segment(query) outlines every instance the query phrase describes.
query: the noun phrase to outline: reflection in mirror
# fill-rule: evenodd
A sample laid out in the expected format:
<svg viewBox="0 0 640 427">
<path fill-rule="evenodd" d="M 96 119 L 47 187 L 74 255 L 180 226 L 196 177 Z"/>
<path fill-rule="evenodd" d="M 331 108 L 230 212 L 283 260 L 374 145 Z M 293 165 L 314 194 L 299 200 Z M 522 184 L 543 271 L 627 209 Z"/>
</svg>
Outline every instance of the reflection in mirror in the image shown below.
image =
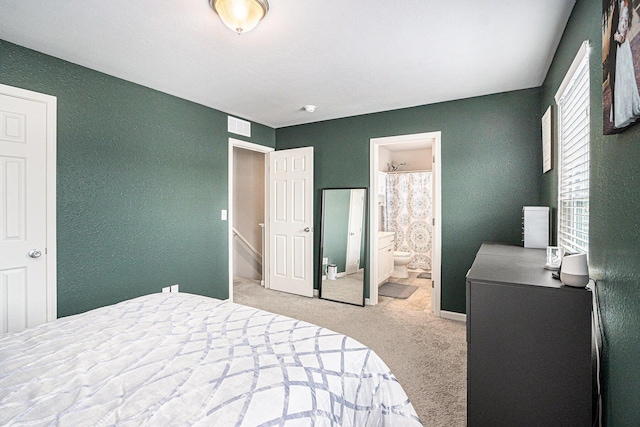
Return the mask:
<svg viewBox="0 0 640 427">
<path fill-rule="evenodd" d="M 365 288 L 366 238 L 367 188 L 362 188 L 323 189 L 322 200 L 322 213 L 319 280 L 320 298 L 335 301 L 364 306 L 365 296 Z"/>
</svg>

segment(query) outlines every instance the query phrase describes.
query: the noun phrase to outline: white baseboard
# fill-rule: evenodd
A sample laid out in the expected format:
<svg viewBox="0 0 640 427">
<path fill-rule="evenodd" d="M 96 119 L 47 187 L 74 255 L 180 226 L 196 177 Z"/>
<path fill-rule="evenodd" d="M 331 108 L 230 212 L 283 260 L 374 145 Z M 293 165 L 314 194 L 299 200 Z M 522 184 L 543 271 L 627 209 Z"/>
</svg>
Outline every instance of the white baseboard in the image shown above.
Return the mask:
<svg viewBox="0 0 640 427">
<path fill-rule="evenodd" d="M 314 289 L 313 292 L 313 296 L 315 297 L 319 297 L 319 291 L 318 289 Z"/>
<path fill-rule="evenodd" d="M 440 317 L 451 320 L 463 322 L 466 322 L 466 314 L 460 313 L 441 310 L 440 313 Z"/>
</svg>

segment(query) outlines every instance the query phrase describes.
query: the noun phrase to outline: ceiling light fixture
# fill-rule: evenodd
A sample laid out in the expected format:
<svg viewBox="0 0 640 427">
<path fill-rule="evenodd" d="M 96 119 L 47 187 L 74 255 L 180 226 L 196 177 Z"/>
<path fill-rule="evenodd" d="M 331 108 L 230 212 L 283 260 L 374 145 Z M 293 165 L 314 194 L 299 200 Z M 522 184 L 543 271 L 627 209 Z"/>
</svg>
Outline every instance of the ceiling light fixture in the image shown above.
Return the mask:
<svg viewBox="0 0 640 427">
<path fill-rule="evenodd" d="M 209 0 L 211 6 L 226 26 L 239 34 L 245 33 L 251 30 L 257 26 L 260 20 L 264 18 L 269 10 L 269 6 L 267 0 Z"/>
<path fill-rule="evenodd" d="M 311 113 L 313 113 L 315 111 L 316 107 L 315 105 L 305 105 L 303 108 L 306 112 Z"/>
</svg>

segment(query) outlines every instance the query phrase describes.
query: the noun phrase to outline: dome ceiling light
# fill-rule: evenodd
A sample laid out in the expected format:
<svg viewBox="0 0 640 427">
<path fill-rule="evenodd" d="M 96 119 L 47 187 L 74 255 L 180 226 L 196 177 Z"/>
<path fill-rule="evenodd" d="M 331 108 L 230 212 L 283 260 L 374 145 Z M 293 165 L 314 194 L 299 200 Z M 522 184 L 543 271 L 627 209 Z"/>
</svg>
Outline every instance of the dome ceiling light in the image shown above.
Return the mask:
<svg viewBox="0 0 640 427">
<path fill-rule="evenodd" d="M 226 26 L 239 34 L 245 33 L 254 29 L 267 13 L 269 9 L 268 0 L 209 0 L 211 6 Z"/>
</svg>

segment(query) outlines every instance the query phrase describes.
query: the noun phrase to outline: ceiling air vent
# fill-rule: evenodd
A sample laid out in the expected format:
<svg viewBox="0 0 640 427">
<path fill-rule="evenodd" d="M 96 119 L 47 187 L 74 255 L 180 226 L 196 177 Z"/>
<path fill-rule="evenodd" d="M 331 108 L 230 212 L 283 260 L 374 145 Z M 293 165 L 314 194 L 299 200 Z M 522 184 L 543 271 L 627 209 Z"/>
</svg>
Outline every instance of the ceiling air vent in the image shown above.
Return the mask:
<svg viewBox="0 0 640 427">
<path fill-rule="evenodd" d="M 228 116 L 228 132 L 231 133 L 242 135 L 247 137 L 251 137 L 251 123 L 247 121 L 243 120 L 230 116 Z"/>
</svg>

